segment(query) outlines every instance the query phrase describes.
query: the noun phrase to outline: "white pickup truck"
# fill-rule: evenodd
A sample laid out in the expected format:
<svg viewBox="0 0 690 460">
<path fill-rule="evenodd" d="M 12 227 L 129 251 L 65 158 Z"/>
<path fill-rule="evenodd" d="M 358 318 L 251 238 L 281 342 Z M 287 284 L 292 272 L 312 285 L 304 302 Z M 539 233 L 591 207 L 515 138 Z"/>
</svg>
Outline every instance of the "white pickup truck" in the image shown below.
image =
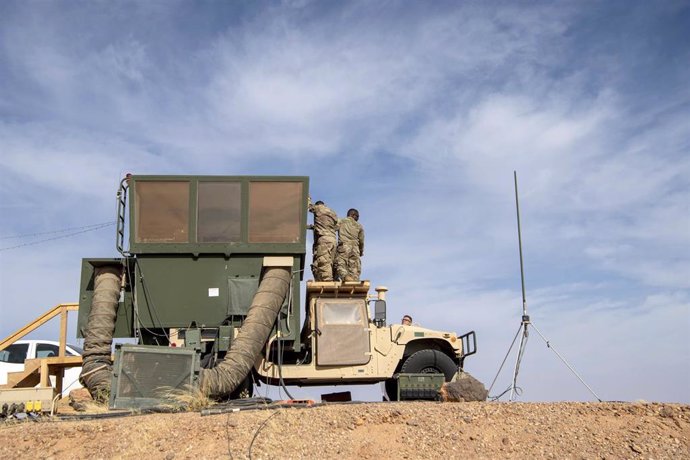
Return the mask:
<svg viewBox="0 0 690 460">
<path fill-rule="evenodd" d="M 0 385 L 7 384 L 8 373 L 15 372 L 20 372 L 24 370 L 24 363 L 26 359 L 42 358 L 58 356 L 59 350 L 59 342 L 46 340 L 20 340 L 0 351 Z M 63 392 L 64 396 L 71 391 L 83 387 L 79 382 L 79 376 L 81 372 L 81 367 L 66 368 L 63 383 L 64 387 Z M 66 356 L 81 356 L 84 351 L 80 348 L 73 345 L 67 344 L 65 350 Z M 51 385 L 55 386 L 55 377 L 51 375 Z"/>
</svg>

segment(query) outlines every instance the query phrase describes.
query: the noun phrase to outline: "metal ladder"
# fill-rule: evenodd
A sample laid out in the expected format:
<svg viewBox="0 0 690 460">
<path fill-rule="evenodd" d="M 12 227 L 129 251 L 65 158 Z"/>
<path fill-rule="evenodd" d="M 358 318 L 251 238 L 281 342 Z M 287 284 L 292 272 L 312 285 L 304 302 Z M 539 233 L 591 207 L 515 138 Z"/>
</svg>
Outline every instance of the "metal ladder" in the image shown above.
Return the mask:
<svg viewBox="0 0 690 460">
<path fill-rule="evenodd" d="M 127 198 L 129 176 L 121 180 L 117 194 L 117 207 L 116 244 L 117 250 L 125 257 L 129 256 L 129 252 L 124 249 L 125 229 L 125 217 Z"/>
</svg>

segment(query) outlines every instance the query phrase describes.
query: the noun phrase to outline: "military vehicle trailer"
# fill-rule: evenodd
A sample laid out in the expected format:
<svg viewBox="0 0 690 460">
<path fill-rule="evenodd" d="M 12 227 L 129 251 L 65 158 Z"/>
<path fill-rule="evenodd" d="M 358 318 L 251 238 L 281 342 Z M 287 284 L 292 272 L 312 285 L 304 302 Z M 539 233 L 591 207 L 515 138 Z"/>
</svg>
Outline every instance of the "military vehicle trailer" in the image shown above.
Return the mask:
<svg viewBox="0 0 690 460">
<path fill-rule="evenodd" d="M 448 382 L 463 365 L 464 359 L 477 351 L 474 331 L 461 335 L 400 324 L 386 325 L 386 287 L 377 287 L 372 295 L 370 282 L 306 282 L 305 317 L 300 314 L 300 282 L 304 279 L 309 177 L 281 176 L 128 176 L 121 181 L 117 196 L 116 246 L 122 257 L 83 259 L 82 264 L 78 334 L 85 338 L 82 381 L 96 398 L 110 397 L 111 407 L 143 406 L 159 400 L 158 389 L 198 386 L 208 395 L 224 398 L 251 394 L 254 382 L 306 386 L 385 382 L 390 399 L 405 399 L 405 392 L 397 388 L 399 374 L 442 374 Z M 116 347 L 114 368 L 110 359 L 112 338 L 135 338 L 137 343 Z"/>
</svg>

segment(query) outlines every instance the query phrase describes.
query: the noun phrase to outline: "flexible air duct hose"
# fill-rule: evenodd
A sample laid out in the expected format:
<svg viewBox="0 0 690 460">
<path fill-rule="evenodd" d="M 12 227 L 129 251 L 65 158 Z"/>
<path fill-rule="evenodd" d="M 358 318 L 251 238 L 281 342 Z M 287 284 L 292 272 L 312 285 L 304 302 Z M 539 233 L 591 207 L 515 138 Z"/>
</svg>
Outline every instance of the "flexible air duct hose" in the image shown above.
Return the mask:
<svg viewBox="0 0 690 460">
<path fill-rule="evenodd" d="M 120 293 L 122 270 L 120 266 L 95 267 L 94 292 L 86 330 L 84 334 L 84 348 L 82 369 L 79 380 L 86 387 L 93 398 L 99 401 L 107 401 L 109 396 L 112 373 L 112 363 L 111 359 L 112 347 L 112 342 Z"/>
<path fill-rule="evenodd" d="M 286 296 L 288 292 L 291 279 L 290 269 L 284 268 L 267 268 L 253 300 L 250 308 L 239 332 L 223 361 L 213 369 L 201 369 L 200 378 L 200 386 L 203 393 L 212 397 L 220 397 L 229 396 L 246 378 L 265 344 Z"/>
</svg>

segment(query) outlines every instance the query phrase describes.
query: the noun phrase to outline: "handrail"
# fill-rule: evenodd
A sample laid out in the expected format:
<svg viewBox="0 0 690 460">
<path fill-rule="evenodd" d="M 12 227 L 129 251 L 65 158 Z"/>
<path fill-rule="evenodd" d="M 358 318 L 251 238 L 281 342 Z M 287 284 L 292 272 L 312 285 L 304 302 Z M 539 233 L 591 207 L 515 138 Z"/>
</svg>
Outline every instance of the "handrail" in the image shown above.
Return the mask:
<svg viewBox="0 0 690 460">
<path fill-rule="evenodd" d="M 1 341 L 0 342 L 0 351 L 12 344 L 59 314 L 61 315 L 61 324 L 59 356 L 64 356 L 65 351 L 67 320 L 67 311 L 76 311 L 79 307 L 79 303 L 63 303 L 57 305 L 33 321 L 29 323 Z"/>
</svg>

